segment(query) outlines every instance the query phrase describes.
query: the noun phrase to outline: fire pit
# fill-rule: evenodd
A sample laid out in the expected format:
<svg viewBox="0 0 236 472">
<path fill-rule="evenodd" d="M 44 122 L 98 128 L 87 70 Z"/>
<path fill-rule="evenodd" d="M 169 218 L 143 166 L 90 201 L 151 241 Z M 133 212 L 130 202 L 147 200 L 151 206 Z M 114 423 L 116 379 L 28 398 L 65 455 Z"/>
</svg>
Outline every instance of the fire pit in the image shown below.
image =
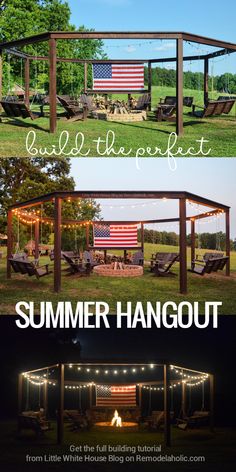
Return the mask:
<svg viewBox="0 0 236 472">
<path fill-rule="evenodd" d="M 115 262 L 111 264 L 106 264 L 95 266 L 93 270 L 97 275 L 101 276 L 122 277 L 137 277 L 143 275 L 143 266 L 135 265 L 130 265 L 124 264 L 121 262 Z"/>
</svg>

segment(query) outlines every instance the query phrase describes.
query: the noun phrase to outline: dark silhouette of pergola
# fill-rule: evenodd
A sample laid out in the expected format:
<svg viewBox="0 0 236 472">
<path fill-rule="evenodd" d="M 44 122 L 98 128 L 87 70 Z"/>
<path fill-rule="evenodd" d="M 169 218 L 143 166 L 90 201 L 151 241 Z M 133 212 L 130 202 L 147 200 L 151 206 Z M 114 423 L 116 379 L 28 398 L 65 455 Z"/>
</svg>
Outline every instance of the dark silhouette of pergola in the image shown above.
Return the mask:
<svg viewBox="0 0 236 472">
<path fill-rule="evenodd" d="M 186 367 L 173 365 L 168 360 L 159 360 L 148 362 L 147 361 L 141 362 L 134 361 L 102 360 L 97 359 L 95 360 L 83 360 L 76 363 L 59 363 L 20 373 L 18 376 L 18 414 L 22 414 L 23 398 L 23 385 L 24 379 L 31 375 L 40 376 L 40 372 L 48 373 L 49 369 L 53 369 L 56 374 L 54 372 L 54 378 L 49 381 L 58 387 L 57 404 L 57 443 L 62 445 L 64 434 L 64 408 L 65 378 L 67 384 L 71 382 L 68 379 L 68 372 L 64 372 L 67 367 L 76 367 L 82 369 L 86 367 L 90 370 L 100 368 L 117 369 L 118 366 L 127 369 L 133 367 L 137 371 L 144 366 L 146 368 L 151 365 L 162 369 L 161 380 L 143 381 L 139 373 L 135 383 L 138 387 L 138 403 L 141 407 L 142 397 L 142 386 L 158 386 L 163 385 L 164 413 L 164 441 L 166 446 L 171 446 L 171 425 L 170 410 L 171 406 L 170 399 L 170 391 L 179 379 L 171 376 L 172 369 L 175 376 L 175 370 L 194 374 L 193 379 L 199 376 L 209 380 L 209 422 L 210 430 L 213 431 L 214 427 L 214 374 L 208 373 Z M 181 382 L 182 387 L 181 406 L 181 413 L 186 416 L 186 388 L 188 380 L 188 375 L 186 375 Z M 44 413 L 47 414 L 48 396 L 48 381 L 45 373 L 43 385 L 43 401 Z M 95 383 L 90 381 L 88 384 L 89 401 L 90 409 L 93 405 L 92 398 L 92 389 Z M 113 376 L 113 380 L 103 379 L 102 384 L 108 385 L 110 384 L 119 386 L 118 378 Z M 76 386 L 84 383 L 81 379 L 81 372 L 77 371 L 77 380 L 72 382 Z M 99 383 L 98 377 L 95 373 L 94 381 Z M 134 380 L 129 378 L 129 384 Z M 120 382 L 123 386 L 125 382 Z"/>
<path fill-rule="evenodd" d="M 229 42 L 210 38 L 194 34 L 183 32 L 110 32 L 97 32 L 93 31 L 79 32 L 75 31 L 71 32 L 58 31 L 41 33 L 36 35 L 7 42 L 0 43 L 0 99 L 2 94 L 2 52 L 4 51 L 13 55 L 20 57 L 25 60 L 25 100 L 28 105 L 29 103 L 30 60 L 49 61 L 49 91 L 50 113 L 50 133 L 56 132 L 56 123 L 57 115 L 56 110 L 57 102 L 56 71 L 56 66 L 58 62 L 78 63 L 84 63 L 84 91 L 87 92 L 87 65 L 90 63 L 131 63 L 144 62 L 148 64 L 148 91 L 151 92 L 152 77 L 152 64 L 172 62 L 176 62 L 176 132 L 180 137 L 183 133 L 183 61 L 191 61 L 200 60 L 204 62 L 204 103 L 206 104 L 208 100 L 208 90 L 209 60 L 217 57 L 236 52 L 236 44 Z M 129 60 L 112 60 L 114 59 L 107 60 L 67 58 L 57 57 L 57 40 L 83 40 L 85 39 L 116 40 L 120 39 L 147 40 L 176 40 L 176 57 L 171 57 Z M 184 41 L 215 47 L 220 49 L 211 53 L 186 56 L 183 53 L 183 45 Z M 49 56 L 40 56 L 27 54 L 17 49 L 29 45 L 33 45 L 41 42 L 48 42 L 49 46 Z M 122 91 L 129 93 L 132 90 Z M 110 89 L 107 93 L 113 93 Z"/>
<path fill-rule="evenodd" d="M 179 238 L 180 258 L 179 285 L 180 293 L 184 294 L 187 293 L 187 240 L 186 223 L 191 221 L 191 260 L 195 260 L 195 222 L 200 219 L 209 218 L 209 216 L 216 216 L 221 213 L 225 213 L 226 254 L 229 257 L 226 265 L 226 275 L 230 276 L 230 207 L 218 202 L 184 191 L 114 191 L 69 191 L 55 192 L 34 198 L 28 201 L 16 203 L 9 208 L 8 213 L 8 235 L 7 258 L 7 277 L 11 279 L 11 267 L 9 259 L 12 255 L 13 249 L 13 217 L 15 212 L 20 210 L 29 209 L 47 202 L 54 202 L 54 216 L 53 220 L 54 226 L 54 291 L 58 293 L 61 289 L 61 246 L 62 216 L 62 202 L 83 199 L 161 199 L 179 200 L 179 215 L 175 218 L 170 218 L 138 221 L 141 223 L 141 249 L 144 245 L 143 230 L 144 224 L 164 223 L 179 222 Z M 196 215 L 187 216 L 186 211 L 186 202 L 190 202 L 207 207 L 207 211 Z M 35 222 L 35 257 L 38 258 L 39 252 L 40 215 Z M 89 224 L 98 223 L 99 221 L 94 222 L 79 222 L 85 225 L 86 229 L 86 234 L 87 246 L 89 249 Z M 119 221 L 107 222 L 103 221 L 100 223 L 125 224 L 137 223 L 137 221 Z M 72 219 L 71 224 L 76 222 Z M 63 222 L 66 223 L 71 221 L 69 220 Z M 126 248 L 122 247 L 122 249 L 132 249 Z"/>
</svg>

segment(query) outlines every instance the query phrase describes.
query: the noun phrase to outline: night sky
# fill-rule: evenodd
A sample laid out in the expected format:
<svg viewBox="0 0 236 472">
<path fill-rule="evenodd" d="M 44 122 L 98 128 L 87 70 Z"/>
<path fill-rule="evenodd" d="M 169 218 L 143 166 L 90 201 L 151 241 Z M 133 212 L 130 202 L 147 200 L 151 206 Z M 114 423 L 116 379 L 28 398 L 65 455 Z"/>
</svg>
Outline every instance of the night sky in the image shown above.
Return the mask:
<svg viewBox="0 0 236 472">
<path fill-rule="evenodd" d="M 20 372 L 60 362 L 77 362 L 84 359 L 112 361 L 151 362 L 167 360 L 171 363 L 215 374 L 216 386 L 216 417 L 218 424 L 231 425 L 236 425 L 236 400 L 235 362 L 236 342 L 236 316 L 221 316 L 218 329 L 199 329 L 195 328 L 187 329 L 119 329 L 115 328 L 115 317 L 110 317 L 110 329 L 47 329 L 20 329 L 16 327 L 14 316 L 1 316 L 0 321 L 0 353 L 2 364 L 1 381 L 1 393 L 3 397 L 1 403 L 5 407 L 1 412 L 2 417 L 15 417 L 17 409 L 17 374 Z"/>
</svg>

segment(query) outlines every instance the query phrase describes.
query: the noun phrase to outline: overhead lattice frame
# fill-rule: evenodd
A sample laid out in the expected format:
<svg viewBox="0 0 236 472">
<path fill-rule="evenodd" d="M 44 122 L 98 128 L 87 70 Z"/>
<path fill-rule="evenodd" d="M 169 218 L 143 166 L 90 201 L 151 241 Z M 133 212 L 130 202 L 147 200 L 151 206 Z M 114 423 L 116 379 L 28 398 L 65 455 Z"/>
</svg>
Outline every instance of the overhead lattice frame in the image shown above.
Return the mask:
<svg viewBox="0 0 236 472">
<path fill-rule="evenodd" d="M 50 112 L 50 133 L 56 132 L 56 122 L 57 116 L 56 109 L 57 105 L 56 74 L 56 66 L 57 62 L 76 62 L 84 63 L 84 81 L 86 90 L 87 78 L 87 64 L 93 62 L 99 62 L 98 60 L 89 60 L 57 57 L 57 40 L 79 40 L 88 39 L 115 40 L 119 39 L 158 40 L 176 40 L 176 56 L 173 58 L 146 59 L 143 61 L 148 63 L 148 89 L 151 93 L 151 78 L 152 64 L 160 62 L 176 62 L 176 132 L 180 137 L 183 133 L 183 61 L 189 61 L 200 60 L 204 61 L 204 104 L 208 99 L 208 88 L 209 60 L 216 57 L 236 52 L 236 44 L 189 33 L 183 32 L 78 32 L 75 31 L 71 32 L 48 32 L 4 43 L 0 43 L 0 99 L 2 94 L 2 52 L 6 51 L 21 57 L 25 60 L 25 93 L 26 103 L 29 103 L 30 60 L 47 60 L 49 63 L 49 90 Z M 216 47 L 218 50 L 209 54 L 186 56 L 184 58 L 183 49 L 183 42 L 185 41 Z M 46 41 L 49 43 L 49 53 L 48 57 L 44 57 L 29 55 L 14 49 L 28 45 Z M 137 62 L 137 60 L 101 60 L 100 62 L 124 62 L 128 63 Z"/>
</svg>

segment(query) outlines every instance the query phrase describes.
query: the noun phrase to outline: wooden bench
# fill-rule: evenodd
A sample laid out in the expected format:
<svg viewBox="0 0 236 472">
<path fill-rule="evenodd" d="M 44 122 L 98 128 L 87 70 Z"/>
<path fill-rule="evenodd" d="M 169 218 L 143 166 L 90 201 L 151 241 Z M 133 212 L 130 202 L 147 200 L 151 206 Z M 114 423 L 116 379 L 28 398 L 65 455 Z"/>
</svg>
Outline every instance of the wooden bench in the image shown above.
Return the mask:
<svg viewBox="0 0 236 472">
<path fill-rule="evenodd" d="M 215 258 L 211 258 L 203 262 L 196 260 L 192 261 L 192 264 L 191 269 L 188 269 L 189 271 L 197 274 L 202 276 L 205 274 L 209 274 L 213 272 L 217 272 L 219 270 L 223 270 L 229 258 L 228 256 L 224 256 L 224 257 Z"/>
<path fill-rule="evenodd" d="M 23 102 L 17 101 L 18 102 L 4 101 L 0 101 L 1 105 L 5 112 L 8 117 L 13 118 L 21 118 L 25 119 L 27 118 L 31 118 L 31 120 L 34 120 L 38 118 L 43 116 L 41 112 L 32 112 L 28 106 Z"/>
<path fill-rule="evenodd" d="M 52 273 L 52 272 L 53 271 L 49 270 L 49 266 L 48 264 L 41 266 L 36 266 L 33 262 L 29 262 L 28 260 L 19 259 L 9 258 L 9 261 L 14 271 L 20 273 L 24 275 L 26 274 L 29 276 L 33 276 L 35 275 L 38 279 L 46 275 L 48 275 Z"/>
<path fill-rule="evenodd" d="M 224 114 L 229 114 L 231 110 L 235 103 L 235 100 L 215 100 L 217 101 L 210 100 L 205 107 L 202 107 L 195 105 L 192 106 L 192 111 L 190 114 L 198 118 L 204 118 L 210 116 L 214 116 Z M 202 108 L 202 110 L 196 111 L 196 107 L 201 108 Z"/>
<path fill-rule="evenodd" d="M 18 418 L 18 432 L 20 432 L 23 430 L 31 430 L 35 432 L 36 436 L 43 435 L 44 435 L 44 433 L 50 429 L 49 423 L 45 420 L 39 419 L 39 418 L 35 416 L 25 415 L 19 415 Z"/>
<path fill-rule="evenodd" d="M 167 96 L 164 98 L 160 98 L 159 106 L 160 105 L 175 105 L 175 107 L 177 103 L 177 99 L 176 96 Z M 183 98 L 183 105 L 191 108 L 193 104 L 194 97 L 190 97 L 186 96 L 184 97 Z"/>
<path fill-rule="evenodd" d="M 179 428 L 180 429 L 185 430 L 189 427 L 197 427 L 206 425 L 209 421 L 210 415 L 209 411 L 194 411 L 192 415 L 181 418 L 176 418 L 176 423 Z"/>
</svg>

